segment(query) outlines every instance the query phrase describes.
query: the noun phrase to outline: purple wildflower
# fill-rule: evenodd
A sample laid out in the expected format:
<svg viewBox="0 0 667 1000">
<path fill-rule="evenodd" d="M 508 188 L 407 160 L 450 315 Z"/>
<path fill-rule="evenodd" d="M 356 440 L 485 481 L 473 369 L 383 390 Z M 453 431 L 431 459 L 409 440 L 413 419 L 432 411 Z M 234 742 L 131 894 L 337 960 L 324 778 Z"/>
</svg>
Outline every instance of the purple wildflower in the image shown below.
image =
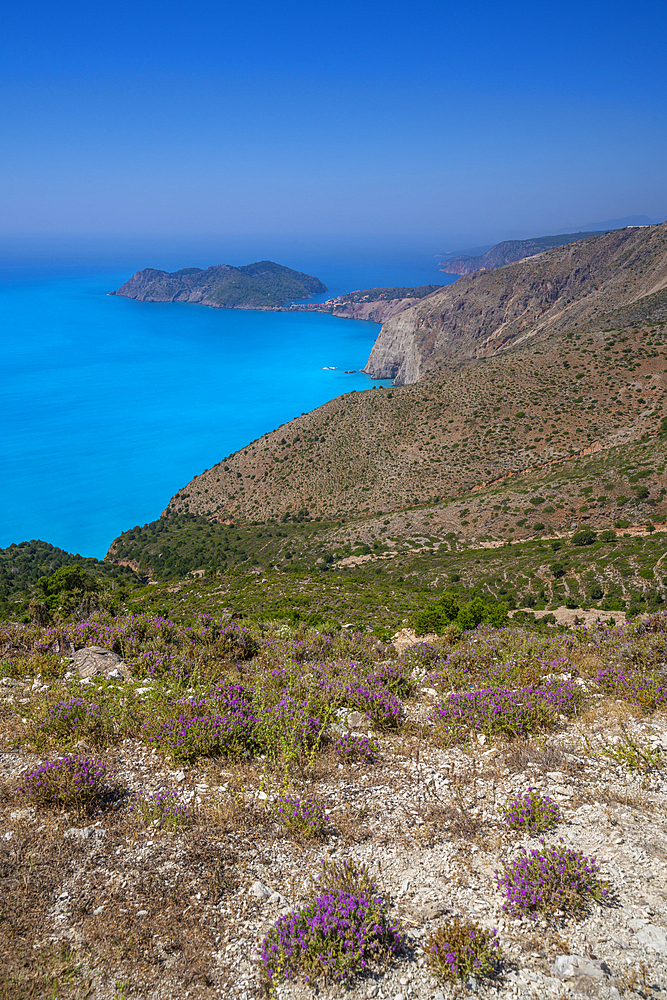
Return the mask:
<svg viewBox="0 0 667 1000">
<path fill-rule="evenodd" d="M 562 813 L 557 803 L 547 796 L 543 796 L 529 787 L 526 793 L 508 802 L 503 810 L 505 821 L 510 829 L 529 832 L 535 834 L 545 831 L 562 820 Z"/>
<path fill-rule="evenodd" d="M 73 807 L 80 811 L 86 811 L 106 797 L 111 791 L 106 768 L 101 764 L 82 756 L 74 754 L 46 762 L 24 776 L 18 789 L 19 793 L 37 804 L 55 808 Z"/>
<path fill-rule="evenodd" d="M 567 913 L 577 917 L 583 916 L 591 900 L 602 903 L 610 901 L 612 893 L 610 885 L 600 878 L 599 869 L 595 859 L 585 857 L 582 853 L 566 847 L 562 844 L 532 850 L 529 855 L 524 850 L 516 860 L 503 863 L 502 871 L 496 871 L 496 880 L 499 888 L 506 898 L 504 909 L 514 916 L 528 916 L 535 919 L 538 915 L 551 916 L 558 912 Z"/>
</svg>

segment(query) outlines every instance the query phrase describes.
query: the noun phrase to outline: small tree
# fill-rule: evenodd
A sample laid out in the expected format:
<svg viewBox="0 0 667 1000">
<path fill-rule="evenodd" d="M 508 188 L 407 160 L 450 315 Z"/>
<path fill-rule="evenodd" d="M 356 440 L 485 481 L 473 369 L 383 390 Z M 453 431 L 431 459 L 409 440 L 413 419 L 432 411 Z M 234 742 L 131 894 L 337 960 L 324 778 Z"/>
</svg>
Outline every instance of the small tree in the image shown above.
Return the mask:
<svg viewBox="0 0 667 1000">
<path fill-rule="evenodd" d="M 585 527 L 574 533 L 572 537 L 572 545 L 582 546 L 594 543 L 597 539 L 597 534 L 591 527 Z"/>
<path fill-rule="evenodd" d="M 91 577 L 78 565 L 74 564 L 61 567 L 49 577 L 39 577 L 38 586 L 46 598 L 63 592 L 70 593 L 76 590 L 86 592 L 99 591 L 99 585 L 95 579 Z"/>
</svg>

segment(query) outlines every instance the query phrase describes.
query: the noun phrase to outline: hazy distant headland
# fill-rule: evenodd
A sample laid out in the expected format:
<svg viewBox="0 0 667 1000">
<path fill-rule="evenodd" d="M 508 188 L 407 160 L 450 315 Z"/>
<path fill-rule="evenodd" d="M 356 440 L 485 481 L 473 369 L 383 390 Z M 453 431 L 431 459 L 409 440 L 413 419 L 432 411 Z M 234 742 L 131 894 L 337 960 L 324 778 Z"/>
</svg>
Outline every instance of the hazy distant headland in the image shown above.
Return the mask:
<svg viewBox="0 0 667 1000">
<path fill-rule="evenodd" d="M 465 251 L 446 254 L 440 266 L 441 272 L 459 275 L 470 274 L 480 270 L 490 270 L 543 252 L 548 249 L 576 242 L 591 236 L 602 235 L 600 231 L 574 233 L 540 237 L 526 240 L 509 240 L 490 247 L 480 247 Z"/>
</svg>

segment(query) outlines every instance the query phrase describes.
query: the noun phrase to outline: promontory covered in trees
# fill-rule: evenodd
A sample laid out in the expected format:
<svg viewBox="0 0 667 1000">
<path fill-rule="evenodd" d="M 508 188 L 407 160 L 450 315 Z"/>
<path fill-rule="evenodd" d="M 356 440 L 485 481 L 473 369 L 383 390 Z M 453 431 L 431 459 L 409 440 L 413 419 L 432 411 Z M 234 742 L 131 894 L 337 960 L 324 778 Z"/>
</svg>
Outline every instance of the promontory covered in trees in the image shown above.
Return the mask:
<svg viewBox="0 0 667 1000">
<path fill-rule="evenodd" d="M 117 290 L 114 294 L 147 302 L 191 302 L 219 308 L 267 309 L 281 307 L 287 302 L 326 292 L 326 286 L 317 278 L 270 261 L 262 261 L 238 267 L 224 264 L 203 268 L 187 267 L 172 273 L 148 267 L 138 272 Z"/>
</svg>

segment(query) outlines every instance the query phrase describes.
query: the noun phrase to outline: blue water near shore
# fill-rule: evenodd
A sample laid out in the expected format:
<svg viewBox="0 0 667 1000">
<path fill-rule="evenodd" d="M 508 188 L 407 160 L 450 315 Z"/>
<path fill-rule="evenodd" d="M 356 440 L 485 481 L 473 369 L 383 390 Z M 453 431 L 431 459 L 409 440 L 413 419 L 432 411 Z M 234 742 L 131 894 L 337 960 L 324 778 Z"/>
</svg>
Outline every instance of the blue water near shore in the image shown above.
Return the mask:
<svg viewBox="0 0 667 1000">
<path fill-rule="evenodd" d="M 0 546 L 38 537 L 71 551 L 101 557 L 120 531 L 157 518 L 175 491 L 197 474 L 260 435 L 342 393 L 370 389 L 374 384 L 364 374 L 344 375 L 344 371 L 363 367 L 380 326 L 315 314 L 223 310 L 180 304 L 141 303 L 108 295 L 140 267 L 157 266 L 172 271 L 182 266 L 273 259 L 321 277 L 333 294 L 374 285 L 444 283 L 432 253 L 364 250 L 265 245 L 253 251 L 251 246 L 90 243 L 71 241 L 0 243 L 0 316 L 3 350 L 0 372 L 0 471 Z"/>
</svg>

